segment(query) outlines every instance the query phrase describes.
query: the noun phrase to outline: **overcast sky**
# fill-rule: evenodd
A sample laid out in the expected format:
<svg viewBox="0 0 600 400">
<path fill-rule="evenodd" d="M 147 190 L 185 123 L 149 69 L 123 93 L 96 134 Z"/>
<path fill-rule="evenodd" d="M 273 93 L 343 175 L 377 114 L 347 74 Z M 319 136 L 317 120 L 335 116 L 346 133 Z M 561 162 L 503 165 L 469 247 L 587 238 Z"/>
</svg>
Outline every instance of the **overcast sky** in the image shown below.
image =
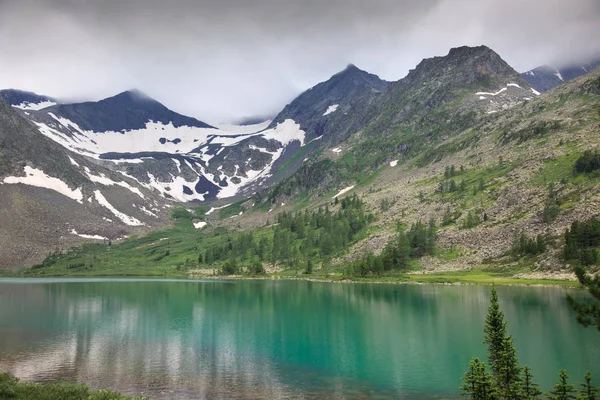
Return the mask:
<svg viewBox="0 0 600 400">
<path fill-rule="evenodd" d="M 600 54 L 600 0 L 162 0 L 0 0 L 0 88 L 18 88 L 67 99 L 100 99 L 130 88 L 138 88 L 176 111 L 210 121 L 276 113 L 297 94 L 336 73 L 350 63 L 388 80 L 400 79 L 423 58 L 446 54 L 452 46 L 485 44 L 494 49 L 519 72 L 542 64 L 567 62 Z"/>
</svg>

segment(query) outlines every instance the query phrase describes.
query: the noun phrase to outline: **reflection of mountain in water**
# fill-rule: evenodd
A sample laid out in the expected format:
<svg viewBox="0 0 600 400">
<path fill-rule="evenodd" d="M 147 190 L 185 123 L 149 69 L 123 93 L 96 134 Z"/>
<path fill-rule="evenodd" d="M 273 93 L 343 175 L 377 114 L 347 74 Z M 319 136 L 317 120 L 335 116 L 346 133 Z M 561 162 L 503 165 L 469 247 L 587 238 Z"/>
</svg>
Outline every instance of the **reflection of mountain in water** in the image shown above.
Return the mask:
<svg viewBox="0 0 600 400">
<path fill-rule="evenodd" d="M 8 370 L 25 379 L 46 381 L 59 380 L 85 381 L 96 387 L 108 387 L 132 394 L 149 394 L 161 398 L 210 398 L 353 397 L 377 394 L 390 397 L 432 397 L 456 393 L 460 376 L 472 355 L 483 356 L 482 327 L 487 305 L 488 287 L 452 287 L 433 285 L 352 285 L 303 282 L 150 282 L 103 282 L 3 285 L 0 321 L 13 321 L 0 327 L 0 370 Z M 529 363 L 545 386 L 550 385 L 559 367 L 566 366 L 574 375 L 600 360 L 600 349 L 582 351 L 587 332 L 576 325 L 565 304 L 563 291 L 553 288 L 499 288 L 500 296 L 523 362 Z M 548 345 L 566 337 L 576 338 L 574 348 Z M 548 354 L 548 348 L 556 349 L 556 358 Z M 544 365 L 538 365 L 541 353 L 545 355 Z"/>
</svg>

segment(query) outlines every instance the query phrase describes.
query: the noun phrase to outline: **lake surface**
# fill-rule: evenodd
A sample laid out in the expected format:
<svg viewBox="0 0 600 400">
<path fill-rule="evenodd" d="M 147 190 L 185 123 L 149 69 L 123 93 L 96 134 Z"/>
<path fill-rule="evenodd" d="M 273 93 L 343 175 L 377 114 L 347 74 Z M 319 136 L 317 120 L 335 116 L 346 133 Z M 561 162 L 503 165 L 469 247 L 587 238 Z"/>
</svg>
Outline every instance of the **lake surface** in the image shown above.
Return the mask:
<svg viewBox="0 0 600 400">
<path fill-rule="evenodd" d="M 0 279 L 0 371 L 9 371 L 23 379 L 37 381 L 84 381 L 94 388 L 110 388 L 129 394 L 141 394 L 157 398 L 206 399 L 287 398 L 385 398 L 428 399 L 458 398 L 460 379 L 472 356 L 484 357 L 483 324 L 488 305 L 490 288 L 475 286 L 353 284 L 331 284 L 300 281 L 194 281 L 41 279 L 37 280 Z M 579 327 L 566 303 L 564 289 L 549 287 L 499 287 L 498 291 L 522 364 L 529 364 L 544 390 L 550 389 L 560 368 L 566 368 L 577 383 L 589 369 L 600 383 L 600 333 L 594 329 Z"/>
</svg>

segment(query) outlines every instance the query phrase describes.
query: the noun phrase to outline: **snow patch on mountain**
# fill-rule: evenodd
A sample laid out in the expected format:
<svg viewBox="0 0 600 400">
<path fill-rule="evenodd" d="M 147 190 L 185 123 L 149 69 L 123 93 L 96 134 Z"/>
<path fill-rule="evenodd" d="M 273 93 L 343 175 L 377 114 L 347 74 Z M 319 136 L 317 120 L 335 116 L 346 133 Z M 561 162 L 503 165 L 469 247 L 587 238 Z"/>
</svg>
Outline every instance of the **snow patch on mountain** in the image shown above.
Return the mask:
<svg viewBox="0 0 600 400">
<path fill-rule="evenodd" d="M 557 78 L 564 82 L 564 80 L 560 72 L 560 71 L 557 70 L 554 74 Z"/>
<path fill-rule="evenodd" d="M 97 202 L 101 205 L 106 208 L 124 223 L 131 226 L 140 226 L 144 225 L 142 222 L 135 218 L 127 215 L 119 211 L 110 203 L 108 201 L 102 194 L 99 190 L 94 190 L 94 196 Z"/>
<path fill-rule="evenodd" d="M 351 186 L 350 186 L 340 190 L 334 197 L 333 195 L 333 199 L 337 198 L 337 197 L 341 196 L 351 190 L 356 186 L 353 185 Z"/>
<path fill-rule="evenodd" d="M 207 225 L 207 223 L 203 221 L 199 221 L 201 222 L 197 222 L 193 223 L 194 228 L 197 229 L 201 229 Z"/>
<path fill-rule="evenodd" d="M 324 116 L 326 116 L 334 112 L 338 109 L 339 105 L 340 104 L 336 104 L 328 107 L 328 108 L 323 115 Z"/>
<path fill-rule="evenodd" d="M 274 128 L 270 130 L 265 131 L 259 134 L 268 139 L 274 139 L 281 143 L 284 146 L 296 140 L 300 142 L 301 146 L 304 146 L 306 133 L 301 129 L 300 125 L 291 119 L 286 119 L 284 122 L 280 123 Z"/>
<path fill-rule="evenodd" d="M 49 101 L 42 101 L 44 102 L 36 103 L 24 102 L 20 104 L 16 105 L 13 105 L 13 107 L 23 110 L 33 111 L 37 111 L 48 107 L 56 105 L 57 103 Z"/>
<path fill-rule="evenodd" d="M 389 163 L 390 167 L 395 167 L 398 163 L 399 160 L 395 160 L 393 161 L 392 161 Z"/>
<path fill-rule="evenodd" d="M 120 186 L 129 190 L 143 199 L 145 199 L 145 197 L 141 191 L 137 188 L 123 181 L 114 181 L 101 173 L 100 176 L 92 174 L 88 167 L 84 167 L 87 177 L 93 182 L 101 184 L 105 186 L 114 186 L 112 185 Z"/>
<path fill-rule="evenodd" d="M 74 190 L 69 187 L 66 183 L 59 179 L 48 176 L 41 170 L 33 168 L 29 166 L 25 166 L 24 169 L 26 176 L 24 177 L 19 177 L 11 176 L 4 178 L 3 183 L 6 184 L 15 184 L 19 183 L 32 186 L 53 190 L 74 200 L 82 204 L 83 196 L 80 187 Z"/>
<path fill-rule="evenodd" d="M 218 207 L 211 207 L 211 209 L 205 213 L 205 215 L 209 215 L 213 213 L 213 212 L 227 207 L 231 205 L 232 204 L 228 204 Z"/>
<path fill-rule="evenodd" d="M 477 92 L 476 95 L 481 96 L 496 96 L 502 93 L 507 90 L 507 87 L 505 87 L 496 92 L 492 93 L 493 92 Z"/>
<path fill-rule="evenodd" d="M 99 235 L 94 235 L 82 234 L 78 233 L 75 229 L 71 229 L 70 233 L 77 236 L 88 239 L 101 240 L 108 240 L 107 238 Z"/>
</svg>

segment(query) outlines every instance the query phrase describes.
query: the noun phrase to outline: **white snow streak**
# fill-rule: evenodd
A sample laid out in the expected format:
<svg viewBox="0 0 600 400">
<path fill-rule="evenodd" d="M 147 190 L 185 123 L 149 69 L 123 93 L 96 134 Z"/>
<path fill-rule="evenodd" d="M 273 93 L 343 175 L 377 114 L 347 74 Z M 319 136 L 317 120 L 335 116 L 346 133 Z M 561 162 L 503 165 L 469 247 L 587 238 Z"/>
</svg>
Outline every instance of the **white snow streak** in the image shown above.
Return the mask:
<svg viewBox="0 0 600 400">
<path fill-rule="evenodd" d="M 27 176 L 23 177 L 13 177 L 13 176 L 4 178 L 3 183 L 8 184 L 15 184 L 19 183 L 53 190 L 74 200 L 82 204 L 83 196 L 80 188 L 73 190 L 64 182 L 57 178 L 54 178 L 47 175 L 41 170 L 33 168 L 29 166 L 25 166 L 24 170 Z"/>
<path fill-rule="evenodd" d="M 93 235 L 83 234 L 79 234 L 75 229 L 71 229 L 70 233 L 77 236 L 88 239 L 103 240 L 108 240 L 107 238 L 99 235 Z"/>
<path fill-rule="evenodd" d="M 145 224 L 133 217 L 131 217 L 119 211 L 109 203 L 99 190 L 94 191 L 95 198 L 99 204 L 106 208 L 124 223 L 131 226 L 140 226 Z"/>
<path fill-rule="evenodd" d="M 557 70 L 554 74 L 556 77 L 557 75 L 557 78 L 564 82 L 564 80 L 560 72 Z"/>
<path fill-rule="evenodd" d="M 209 211 L 205 213 L 205 215 L 209 215 L 213 213 L 213 212 L 227 207 L 231 205 L 232 204 L 228 204 L 218 207 L 212 207 Z"/>
<path fill-rule="evenodd" d="M 356 186 L 353 185 L 348 187 L 347 187 L 339 191 L 333 198 L 334 199 L 346 193 L 351 190 Z"/>
<path fill-rule="evenodd" d="M 105 186 L 111 186 L 116 185 L 125 188 L 129 190 L 143 199 L 145 199 L 145 197 L 139 189 L 123 181 L 117 182 L 112 180 L 101 173 L 100 176 L 93 175 L 89 169 L 90 168 L 84 167 L 85 171 L 88 178 L 93 182 L 101 184 Z"/>
<path fill-rule="evenodd" d="M 539 92 L 533 88 L 531 88 L 532 92 L 537 96 L 541 95 L 540 94 L 540 92 Z"/>
</svg>

